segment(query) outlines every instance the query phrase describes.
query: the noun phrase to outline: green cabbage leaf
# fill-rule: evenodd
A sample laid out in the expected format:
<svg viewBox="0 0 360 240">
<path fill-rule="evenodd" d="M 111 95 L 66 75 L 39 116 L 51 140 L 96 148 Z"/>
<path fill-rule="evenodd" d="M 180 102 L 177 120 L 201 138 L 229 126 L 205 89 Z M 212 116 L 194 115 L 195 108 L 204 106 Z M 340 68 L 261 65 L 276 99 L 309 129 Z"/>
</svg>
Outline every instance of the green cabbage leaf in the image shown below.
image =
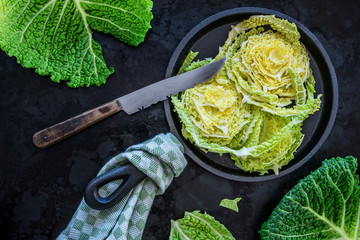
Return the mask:
<svg viewBox="0 0 360 240">
<path fill-rule="evenodd" d="M 110 33 L 121 41 L 135 46 L 144 41 L 145 35 L 150 27 L 150 21 L 153 17 L 151 10 L 153 4 L 151 0 L 128 0 L 124 1 L 104 0 L 0 0 L 0 48 L 10 56 L 15 56 L 17 60 L 23 67 L 32 68 L 41 75 L 50 75 L 53 82 L 67 81 L 68 87 L 78 87 L 105 84 L 107 77 L 114 72 L 113 68 L 107 66 L 102 54 L 101 46 L 93 39 L 92 29 L 106 33 Z"/>
<path fill-rule="evenodd" d="M 220 204 L 219 205 L 219 206 L 227 208 L 236 212 L 240 211 L 239 210 L 238 205 L 237 206 L 238 202 L 243 198 L 239 197 L 238 198 L 232 199 L 228 199 L 226 198 L 221 200 Z"/>
<path fill-rule="evenodd" d="M 360 193 L 359 176 L 356 175 L 356 170 L 358 166 L 356 158 L 349 156 L 344 158 L 338 157 L 323 161 L 322 166 L 303 179 L 286 194 L 274 210 L 269 218 L 261 227 L 260 234 L 262 239 L 277 239 L 281 240 L 290 239 L 296 240 L 319 239 L 332 239 L 355 240 L 360 239 Z"/>
<path fill-rule="evenodd" d="M 210 215 L 205 213 L 204 215 L 198 211 L 191 212 L 185 212 L 185 217 L 177 220 L 171 220 L 171 230 L 169 238 L 171 240 L 191 240 L 214 239 L 231 240 L 235 240 L 231 233 L 226 229 L 226 227 L 219 222 Z"/>
<path fill-rule="evenodd" d="M 274 16 L 252 16 L 232 28 L 227 39 L 215 58 L 193 61 L 198 53 L 190 52 L 179 72 L 189 71 L 226 56 L 224 67 L 211 79 L 172 97 L 172 103 L 182 123 L 182 135 L 203 150 L 221 154 L 228 153 L 234 161 L 236 166 L 246 171 L 266 174 L 271 170 L 277 175 L 281 167 L 289 163 L 294 157 L 295 152 L 302 142 L 303 138 L 301 131 L 302 124 L 305 119 L 320 108 L 321 100 L 321 95 L 315 96 L 315 81 L 311 71 L 309 57 L 304 46 L 300 41 L 300 36 L 294 23 L 279 19 Z"/>
</svg>

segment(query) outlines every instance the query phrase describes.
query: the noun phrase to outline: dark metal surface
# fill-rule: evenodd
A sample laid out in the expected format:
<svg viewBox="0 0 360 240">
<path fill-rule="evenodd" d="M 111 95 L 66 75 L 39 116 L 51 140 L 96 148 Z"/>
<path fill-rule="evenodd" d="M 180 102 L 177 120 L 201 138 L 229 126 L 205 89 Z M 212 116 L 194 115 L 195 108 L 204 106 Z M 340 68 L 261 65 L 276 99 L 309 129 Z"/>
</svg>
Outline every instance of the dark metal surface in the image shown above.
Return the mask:
<svg viewBox="0 0 360 240">
<path fill-rule="evenodd" d="M 228 154 L 221 155 L 214 153 L 204 152 L 182 136 L 182 124 L 170 101 L 164 101 L 165 112 L 171 130 L 181 141 L 184 146 L 187 155 L 205 169 L 219 176 L 232 180 L 247 182 L 254 182 L 265 181 L 281 177 L 292 172 L 307 162 L 316 152 L 321 146 L 328 136 L 333 126 L 338 108 L 338 85 L 335 71 L 327 53 L 320 42 L 313 33 L 300 23 L 292 18 L 286 15 L 276 11 L 262 8 L 244 7 L 223 11 L 207 18 L 191 30 L 183 39 L 179 44 L 171 58 L 166 73 L 167 77 L 176 74 L 190 51 L 199 52 L 200 60 L 209 57 L 213 58 L 217 55 L 219 47 L 223 45 L 227 38 L 231 27 L 253 15 L 273 15 L 296 24 L 301 36 L 301 41 L 309 52 L 310 64 L 316 83 L 315 87 L 316 93 L 322 95 L 321 99 L 322 101 L 320 110 L 305 120 L 302 129 L 304 136 L 304 140 L 294 155 L 294 159 L 280 170 L 280 174 L 276 175 L 272 172 L 264 175 L 246 172 L 235 166 L 234 162 Z"/>
<path fill-rule="evenodd" d="M 145 86 L 165 77 L 166 68 L 175 49 L 185 35 L 196 25 L 213 14 L 236 7 L 266 7 L 283 13 L 302 23 L 317 37 L 327 51 L 336 71 L 339 87 L 339 108 L 334 126 L 329 136 L 314 156 L 300 168 L 283 177 L 265 182 L 251 183 L 232 181 L 217 176 L 205 170 L 189 159 L 188 165 L 180 176 L 176 178 L 164 194 L 156 197 L 144 231 L 143 240 L 168 239 L 171 219 L 181 218 L 185 211 L 200 210 L 208 212 L 225 225 L 233 234 L 236 239 L 259 239 L 258 230 L 282 197 L 302 178 L 320 165 L 321 160 L 335 156 L 351 155 L 360 158 L 360 58 L 360 34 L 358 30 L 360 23 L 360 2 L 351 0 L 336 1 L 306 0 L 278 1 L 256 0 L 198 0 L 194 1 L 176 0 L 154 0 L 152 28 L 147 35 L 144 43 L 135 48 L 122 43 L 110 36 L 94 32 L 94 38 L 102 45 L 105 61 L 116 69 L 105 86 L 76 89 L 70 89 L 66 85 L 51 82 L 48 77 L 41 77 L 30 69 L 25 69 L 18 65 L 15 58 L 10 58 L 0 51 L 0 114 L 0 213 L 1 239 L 54 239 L 67 225 L 82 199 L 86 186 L 96 175 L 105 162 L 128 147 L 149 139 L 157 134 L 169 131 L 162 102 L 131 116 L 121 112 L 66 140 L 44 150 L 36 148 L 31 141 L 32 135 L 39 130 Z M 217 206 L 222 198 L 243 197 L 239 204 L 239 213 Z"/>
</svg>

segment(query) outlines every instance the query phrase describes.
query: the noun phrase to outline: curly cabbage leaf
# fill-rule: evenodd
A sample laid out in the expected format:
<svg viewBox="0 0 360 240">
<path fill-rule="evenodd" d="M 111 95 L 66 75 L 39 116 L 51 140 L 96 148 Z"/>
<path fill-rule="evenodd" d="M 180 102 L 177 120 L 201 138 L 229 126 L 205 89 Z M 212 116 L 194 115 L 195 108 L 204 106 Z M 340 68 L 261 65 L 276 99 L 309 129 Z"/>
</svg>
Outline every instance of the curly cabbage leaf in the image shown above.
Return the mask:
<svg viewBox="0 0 360 240">
<path fill-rule="evenodd" d="M 107 66 L 102 54 L 101 46 L 93 38 L 91 29 L 106 33 L 110 33 L 123 42 L 136 46 L 144 40 L 145 35 L 150 27 L 150 21 L 153 17 L 151 11 L 153 2 L 149 0 L 124 1 L 102 0 L 0 0 L 0 48 L 10 56 L 15 56 L 17 60 L 23 67 L 32 68 L 40 75 L 50 75 L 54 82 L 66 81 L 69 87 L 78 87 L 105 84 L 107 77 L 114 72 L 113 68 Z"/>
<path fill-rule="evenodd" d="M 349 156 L 344 158 L 338 157 L 323 161 L 322 166 L 303 179 L 286 194 L 274 210 L 269 218 L 261 227 L 260 234 L 262 239 L 292 239 L 296 240 L 319 239 L 332 239 L 355 240 L 360 239 L 360 193 L 359 176 L 356 175 L 357 163 L 357 159 L 353 157 Z"/>
<path fill-rule="evenodd" d="M 223 68 L 212 78 L 206 82 L 185 91 L 181 94 L 172 97 L 172 103 L 182 123 L 182 135 L 203 150 L 222 154 L 227 152 L 235 162 L 236 166 L 246 171 L 264 174 L 271 170 L 278 174 L 281 167 L 289 163 L 294 157 L 294 153 L 302 142 L 303 138 L 301 131 L 302 122 L 311 114 L 318 110 L 321 104 L 320 95 L 315 98 L 315 81 L 310 68 L 309 57 L 305 48 L 299 40 L 300 36 L 295 25 L 285 20 L 278 19 L 273 16 L 254 16 L 234 26 L 229 33 L 228 38 L 220 49 L 218 55 L 212 60 L 193 61 L 197 53 L 190 52 L 180 71 L 188 71 L 226 56 L 226 61 Z"/>
<path fill-rule="evenodd" d="M 231 233 L 226 229 L 226 227 L 219 222 L 210 215 L 205 213 L 204 215 L 198 211 L 194 211 L 192 212 L 185 212 L 184 218 L 175 221 L 171 219 L 171 230 L 169 238 L 171 240 L 186 240 L 190 239 L 194 240 L 207 239 L 216 239 L 231 240 L 235 240 Z"/>
</svg>

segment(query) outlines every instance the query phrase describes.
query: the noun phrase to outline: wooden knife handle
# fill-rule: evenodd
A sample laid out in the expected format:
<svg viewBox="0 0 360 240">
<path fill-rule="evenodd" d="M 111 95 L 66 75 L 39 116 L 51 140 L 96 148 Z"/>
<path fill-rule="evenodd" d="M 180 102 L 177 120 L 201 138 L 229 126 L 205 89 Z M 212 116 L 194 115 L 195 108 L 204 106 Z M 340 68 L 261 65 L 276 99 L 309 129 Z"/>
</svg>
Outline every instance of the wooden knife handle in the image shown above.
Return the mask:
<svg viewBox="0 0 360 240">
<path fill-rule="evenodd" d="M 33 135 L 33 141 L 34 145 L 40 148 L 45 148 L 62 140 L 90 126 L 97 122 L 118 112 L 121 110 L 121 107 L 117 101 L 113 99 L 113 101 L 107 103 L 78 115 L 74 117 L 42 130 L 38 132 Z"/>
</svg>

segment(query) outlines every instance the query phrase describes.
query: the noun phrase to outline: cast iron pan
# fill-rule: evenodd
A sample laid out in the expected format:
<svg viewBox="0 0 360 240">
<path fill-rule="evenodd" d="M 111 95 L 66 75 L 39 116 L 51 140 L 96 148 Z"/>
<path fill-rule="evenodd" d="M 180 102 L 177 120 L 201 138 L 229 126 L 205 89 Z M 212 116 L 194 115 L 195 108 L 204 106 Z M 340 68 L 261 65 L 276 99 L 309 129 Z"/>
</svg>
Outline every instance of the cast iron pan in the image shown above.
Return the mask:
<svg viewBox="0 0 360 240">
<path fill-rule="evenodd" d="M 300 167 L 314 155 L 328 136 L 334 123 L 338 106 L 338 89 L 335 71 L 325 50 L 317 38 L 305 27 L 300 23 L 286 15 L 272 10 L 261 8 L 237 8 L 218 13 L 204 20 L 190 31 L 182 40 L 171 57 L 166 73 L 166 78 L 176 74 L 190 50 L 199 52 L 198 59 L 217 56 L 219 46 L 223 45 L 232 26 L 254 15 L 274 15 L 280 18 L 285 19 L 296 24 L 301 35 L 301 41 L 305 46 L 310 56 L 310 63 L 316 83 L 315 89 L 318 94 L 322 94 L 322 101 L 320 110 L 305 120 L 303 126 L 304 140 L 295 153 L 295 158 L 287 165 L 282 167 L 279 174 L 270 173 L 262 176 L 256 173 L 248 173 L 236 167 L 228 154 L 221 155 L 214 153 L 205 153 L 182 137 L 180 121 L 170 101 L 164 101 L 166 117 L 170 127 L 170 131 L 181 141 L 187 155 L 203 168 L 217 175 L 231 180 L 247 182 L 256 182 L 274 179 L 290 173 Z M 131 164 L 127 164 L 95 178 L 88 184 L 85 195 L 85 200 L 89 206 L 95 209 L 105 209 L 113 206 L 120 200 L 134 187 L 147 176 Z M 118 179 L 123 179 L 123 184 L 112 194 L 105 198 L 100 197 L 98 193 L 99 188 L 108 183 Z"/>
<path fill-rule="evenodd" d="M 185 36 L 176 49 L 171 58 L 166 73 L 166 78 L 176 74 L 190 50 L 195 52 L 199 52 L 198 59 L 203 59 L 209 57 L 214 57 L 218 54 L 219 46 L 223 45 L 228 36 L 228 33 L 231 29 L 231 25 L 235 25 L 253 15 L 274 15 L 280 18 L 285 19 L 296 24 L 301 36 L 301 42 L 305 45 L 310 57 L 310 65 L 312 69 L 316 83 L 315 89 L 317 94 L 322 94 L 322 101 L 320 110 L 305 120 L 303 126 L 302 132 L 305 134 L 303 142 L 294 155 L 296 156 L 289 164 L 283 167 L 278 175 L 271 173 L 262 176 L 256 173 L 248 173 L 236 167 L 228 155 L 221 155 L 214 153 L 206 153 L 202 151 L 183 137 L 181 133 L 181 124 L 176 112 L 173 111 L 173 106 L 169 100 L 164 102 L 165 111 L 170 130 L 182 143 L 185 149 L 185 153 L 200 166 L 217 175 L 231 180 L 247 182 L 256 182 L 269 180 L 283 176 L 293 171 L 301 166 L 311 158 L 320 147 L 328 136 L 334 123 L 338 106 L 338 89 L 336 75 L 330 59 L 325 50 L 315 35 L 300 23 L 292 18 L 279 12 L 262 8 L 253 8 L 238 8 L 224 11 L 209 17 L 196 26 Z"/>
</svg>

